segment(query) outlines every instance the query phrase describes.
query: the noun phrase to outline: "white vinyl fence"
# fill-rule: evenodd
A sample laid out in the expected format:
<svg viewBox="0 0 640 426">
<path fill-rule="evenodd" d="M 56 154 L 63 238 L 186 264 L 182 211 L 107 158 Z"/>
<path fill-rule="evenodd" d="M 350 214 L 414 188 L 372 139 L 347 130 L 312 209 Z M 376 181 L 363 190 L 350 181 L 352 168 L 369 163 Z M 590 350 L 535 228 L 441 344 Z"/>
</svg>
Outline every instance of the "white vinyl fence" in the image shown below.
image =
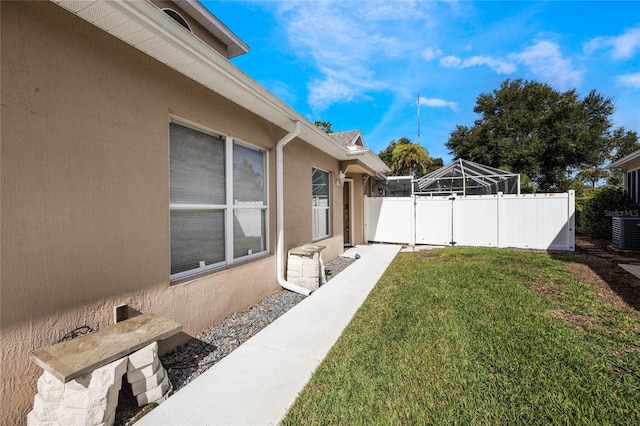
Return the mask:
<svg viewBox="0 0 640 426">
<path fill-rule="evenodd" d="M 417 196 L 398 198 L 365 197 L 365 239 L 370 242 L 383 242 L 409 244 L 453 245 L 490 247 L 505 247 L 569 251 L 575 251 L 575 195 L 573 190 L 567 193 L 554 194 L 490 195 L 458 196 Z"/>
</svg>

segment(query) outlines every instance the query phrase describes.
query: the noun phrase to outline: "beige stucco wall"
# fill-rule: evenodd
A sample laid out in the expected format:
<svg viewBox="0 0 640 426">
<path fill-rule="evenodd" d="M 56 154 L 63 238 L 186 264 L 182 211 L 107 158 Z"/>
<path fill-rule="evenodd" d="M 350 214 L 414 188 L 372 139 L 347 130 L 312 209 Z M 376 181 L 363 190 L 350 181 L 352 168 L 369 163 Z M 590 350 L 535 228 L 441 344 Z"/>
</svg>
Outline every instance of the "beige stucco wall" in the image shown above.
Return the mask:
<svg viewBox="0 0 640 426">
<path fill-rule="evenodd" d="M 1 79 L 0 296 L 1 365 L 0 398 L 2 405 L 0 424 L 22 424 L 32 404 L 37 376 L 42 372 L 28 360 L 29 351 L 53 343 L 70 330 L 85 324 L 97 329 L 111 324 L 113 307 L 125 303 L 142 312 L 154 312 L 182 323 L 187 334 L 195 335 L 203 329 L 279 290 L 275 274 L 275 143 L 286 133 L 159 63 L 49 2 L 1 2 Z M 172 114 L 269 149 L 270 213 L 270 255 L 173 286 L 169 284 L 169 227 L 168 122 Z M 285 147 L 285 246 L 289 248 L 311 241 L 311 166 L 338 173 L 338 162 L 297 139 Z M 332 237 L 320 242 L 328 246 L 323 255 L 328 261 L 342 252 L 342 230 L 334 226 Z M 334 185 L 332 200 L 339 207 L 341 191 Z M 333 224 L 340 224 L 340 208 L 333 210 Z"/>
<path fill-rule="evenodd" d="M 360 244 L 364 244 L 364 176 L 359 174 L 347 174 L 347 178 L 353 179 L 353 207 L 352 205 L 354 219 L 353 240 L 354 245 Z"/>
<path fill-rule="evenodd" d="M 314 243 L 326 246 L 322 254 L 324 260 L 330 260 L 341 254 L 343 250 L 342 227 L 342 213 L 341 209 L 342 197 L 342 188 L 334 184 L 339 168 L 339 162 L 326 154 L 298 140 L 295 140 L 284 147 L 284 187 L 286 208 L 284 213 L 286 250 L 299 245 L 313 242 L 312 233 L 312 168 L 321 169 L 330 173 L 329 179 L 331 210 L 331 230 L 329 238 L 316 241 Z M 309 212 L 304 214 L 300 212 Z"/>
</svg>

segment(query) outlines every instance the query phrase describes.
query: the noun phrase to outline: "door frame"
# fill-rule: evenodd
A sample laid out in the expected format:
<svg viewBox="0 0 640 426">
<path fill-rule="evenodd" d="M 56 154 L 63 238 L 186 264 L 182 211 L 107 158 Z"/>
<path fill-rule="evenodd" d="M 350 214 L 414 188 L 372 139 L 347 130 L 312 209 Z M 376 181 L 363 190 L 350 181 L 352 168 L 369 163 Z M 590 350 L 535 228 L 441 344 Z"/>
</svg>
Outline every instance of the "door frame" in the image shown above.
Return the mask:
<svg viewBox="0 0 640 426">
<path fill-rule="evenodd" d="M 354 183 L 354 178 L 346 178 L 343 185 L 347 186 L 348 184 L 349 198 L 348 202 L 349 206 L 349 242 L 344 239 L 345 232 L 344 223 L 344 194 L 342 204 L 343 226 L 343 246 L 354 246 Z"/>
</svg>

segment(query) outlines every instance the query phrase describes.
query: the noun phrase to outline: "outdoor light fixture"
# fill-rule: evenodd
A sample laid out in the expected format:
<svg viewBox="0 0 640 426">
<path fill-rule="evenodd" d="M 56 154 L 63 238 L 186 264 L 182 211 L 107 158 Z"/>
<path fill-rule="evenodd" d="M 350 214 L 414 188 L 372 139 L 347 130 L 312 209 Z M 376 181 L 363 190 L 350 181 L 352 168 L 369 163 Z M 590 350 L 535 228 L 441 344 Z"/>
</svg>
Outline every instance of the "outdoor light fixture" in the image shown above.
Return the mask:
<svg viewBox="0 0 640 426">
<path fill-rule="evenodd" d="M 340 170 L 336 179 L 336 185 L 342 187 L 344 186 L 345 179 L 346 177 L 345 173 L 341 170 Z"/>
</svg>

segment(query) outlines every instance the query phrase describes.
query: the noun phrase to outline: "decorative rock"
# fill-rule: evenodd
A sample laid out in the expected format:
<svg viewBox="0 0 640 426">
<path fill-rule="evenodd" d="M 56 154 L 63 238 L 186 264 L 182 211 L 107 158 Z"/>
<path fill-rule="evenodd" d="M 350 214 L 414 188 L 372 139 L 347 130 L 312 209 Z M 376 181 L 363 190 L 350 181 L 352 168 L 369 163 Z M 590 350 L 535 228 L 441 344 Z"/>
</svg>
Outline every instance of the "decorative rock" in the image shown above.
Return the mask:
<svg viewBox="0 0 640 426">
<path fill-rule="evenodd" d="M 39 419 L 35 412 L 33 410 L 27 414 L 27 426 L 59 426 L 59 423 L 56 421 L 46 421 Z"/>
<path fill-rule="evenodd" d="M 128 363 L 128 358 L 124 357 L 76 379 L 64 384 L 52 375 L 45 371 L 38 381 L 38 393 L 34 398 L 34 407 L 27 417 L 27 424 L 32 425 L 95 425 L 114 421 L 116 408 L 118 401 L 118 394 Z M 48 402 L 45 397 L 53 399 Z"/>
<path fill-rule="evenodd" d="M 88 388 L 81 385 L 75 381 L 72 381 L 66 384 L 63 405 L 70 408 L 87 408 L 105 407 L 113 400 L 117 401 L 119 391 L 121 387 L 121 381 L 111 386 L 101 388 L 91 387 Z"/>
<path fill-rule="evenodd" d="M 153 364 L 158 358 L 158 346 L 157 341 L 129 355 L 129 361 L 127 369 L 129 371 L 137 369 Z"/>
<path fill-rule="evenodd" d="M 86 388 L 105 388 L 121 382 L 122 377 L 126 371 L 127 365 L 127 357 L 125 357 L 120 359 L 95 370 L 92 373 L 81 376 L 72 381 Z"/>
<path fill-rule="evenodd" d="M 58 416 L 60 404 L 59 401 L 46 401 L 37 393 L 34 398 L 34 404 L 32 412 L 36 416 L 39 421 L 54 421 L 52 422 L 58 421 Z"/>
<path fill-rule="evenodd" d="M 172 394 L 174 389 L 173 386 L 169 380 L 169 388 L 163 397 L 152 402 L 159 404 L 167 400 Z"/>
<path fill-rule="evenodd" d="M 137 402 L 140 407 L 160 399 L 164 397 L 168 392 L 171 386 L 168 376 L 166 376 L 160 385 L 154 388 L 135 396 L 137 401 Z"/>
<path fill-rule="evenodd" d="M 60 401 L 63 397 L 64 393 L 64 384 L 54 376 L 45 370 L 39 378 L 37 382 L 37 386 L 38 394 L 46 401 L 52 402 L 56 401 Z"/>
<path fill-rule="evenodd" d="M 142 393 L 146 392 L 151 389 L 158 387 L 164 380 L 166 376 L 166 370 L 162 367 L 160 367 L 155 374 L 151 375 L 151 376 L 133 383 L 131 383 L 131 388 L 133 395 L 138 395 Z"/>
<path fill-rule="evenodd" d="M 114 415 L 117 404 L 117 398 L 108 405 L 87 409 L 65 407 L 61 406 L 59 413 L 59 423 L 62 425 L 95 425 L 104 423 Z"/>
<path fill-rule="evenodd" d="M 155 374 L 160 366 L 160 361 L 157 357 L 152 364 L 136 369 L 127 371 L 127 382 L 132 383 L 142 380 Z"/>
</svg>

